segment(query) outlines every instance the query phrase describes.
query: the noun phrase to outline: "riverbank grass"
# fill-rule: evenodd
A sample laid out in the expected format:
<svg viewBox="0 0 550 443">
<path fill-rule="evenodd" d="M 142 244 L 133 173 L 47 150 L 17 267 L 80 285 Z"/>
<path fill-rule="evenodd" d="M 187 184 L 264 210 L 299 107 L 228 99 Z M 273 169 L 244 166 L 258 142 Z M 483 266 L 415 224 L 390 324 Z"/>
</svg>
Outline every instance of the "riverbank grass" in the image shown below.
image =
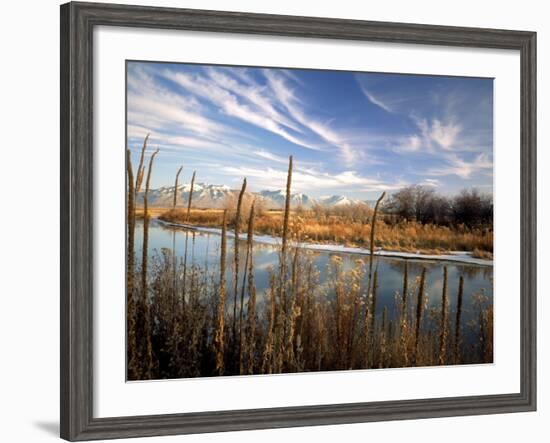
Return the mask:
<svg viewBox="0 0 550 443">
<path fill-rule="evenodd" d="M 493 234 L 491 230 L 471 228 L 463 226 L 452 227 L 429 224 L 424 225 L 413 221 L 388 224 L 383 219 L 376 222 L 376 234 L 375 247 L 390 251 L 439 255 L 455 251 L 469 251 L 474 258 L 492 259 L 493 245 Z M 371 228 L 370 220 L 351 220 L 344 216 L 333 215 L 329 216 L 318 216 L 311 211 L 303 210 L 293 212 L 293 219 L 300 221 L 302 232 L 302 241 L 317 244 L 339 244 L 343 246 L 368 248 Z M 223 217 L 223 209 L 191 209 L 188 220 L 186 210 L 182 209 L 155 208 L 153 215 L 166 222 L 220 228 Z M 278 210 L 262 211 L 256 217 L 254 231 L 254 235 L 269 235 L 278 237 L 282 236 L 283 212 Z M 229 226 L 234 226 L 235 214 L 230 214 Z"/>
</svg>

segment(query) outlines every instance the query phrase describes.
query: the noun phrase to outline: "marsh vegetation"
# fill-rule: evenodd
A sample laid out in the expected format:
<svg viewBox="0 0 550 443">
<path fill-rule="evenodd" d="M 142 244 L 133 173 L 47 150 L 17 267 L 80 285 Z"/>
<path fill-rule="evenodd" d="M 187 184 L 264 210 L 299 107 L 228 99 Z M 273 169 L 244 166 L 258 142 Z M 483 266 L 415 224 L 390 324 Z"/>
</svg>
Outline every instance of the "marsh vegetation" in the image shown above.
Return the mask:
<svg viewBox="0 0 550 443">
<path fill-rule="evenodd" d="M 267 211 L 246 197 L 247 182 L 244 178 L 237 202 L 222 210 L 193 210 L 191 200 L 179 203 L 174 193 L 173 207 L 159 217 L 184 224 L 221 227 L 220 234 L 201 234 L 190 228 L 168 228 L 160 226 L 152 217 L 147 198 L 156 152 L 145 161 L 146 139 L 135 175 L 129 151 L 127 155 L 127 243 L 127 375 L 129 380 L 260 374 L 480 363 L 493 362 L 492 267 L 480 268 L 441 263 L 381 259 L 373 255 L 319 254 L 296 246 L 305 241 L 328 241 L 364 245 L 370 249 L 389 244 L 401 248 L 436 250 L 461 249 L 492 251 L 492 232 L 481 226 L 424 224 L 417 220 L 389 221 L 382 194 L 374 208 L 351 214 L 332 214 L 319 208 L 308 210 L 290 208 L 293 162 L 289 157 L 285 205 L 281 211 Z M 278 246 L 260 245 L 253 240 L 259 232 L 281 237 Z M 136 208 L 135 196 L 144 187 L 143 208 Z M 181 170 L 175 168 L 176 190 Z M 193 171 L 191 188 L 197 175 Z"/>
</svg>

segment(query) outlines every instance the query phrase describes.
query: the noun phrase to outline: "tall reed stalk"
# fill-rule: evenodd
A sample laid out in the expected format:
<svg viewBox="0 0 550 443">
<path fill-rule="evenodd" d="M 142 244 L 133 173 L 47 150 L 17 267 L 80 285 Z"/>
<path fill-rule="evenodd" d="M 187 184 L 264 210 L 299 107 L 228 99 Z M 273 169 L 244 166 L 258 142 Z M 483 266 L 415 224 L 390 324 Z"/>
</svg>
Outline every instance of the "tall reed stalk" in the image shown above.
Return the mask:
<svg viewBox="0 0 550 443">
<path fill-rule="evenodd" d="M 262 358 L 262 373 L 267 374 L 271 374 L 273 371 L 273 357 L 274 335 L 276 308 L 276 288 L 275 275 L 271 272 L 270 279 L 269 298 L 270 304 L 268 325 L 266 341 Z"/>
<path fill-rule="evenodd" d="M 126 152 L 127 178 L 128 187 L 127 200 L 127 299 L 127 353 L 128 375 L 130 379 L 136 379 L 136 374 L 135 347 L 136 347 L 135 324 L 134 278 L 135 258 L 134 246 L 135 228 L 135 201 L 134 178 L 131 160 L 130 150 L 128 148 Z"/>
<path fill-rule="evenodd" d="M 385 195 L 384 191 L 377 200 L 374 209 L 371 221 L 369 249 L 369 269 L 367 283 L 367 296 L 365 312 L 364 333 L 367 348 L 366 351 L 366 359 L 365 363 L 368 367 L 372 360 L 372 338 L 374 332 L 371 327 L 371 324 L 374 320 L 375 313 L 372 310 L 372 306 L 368 306 L 373 303 L 373 297 L 371 285 L 372 283 L 372 273 L 374 257 L 374 244 L 375 238 L 376 220 L 379 206 Z"/>
<path fill-rule="evenodd" d="M 284 212 L 281 251 L 280 278 L 280 292 L 279 297 L 286 311 L 286 304 L 285 283 L 287 268 L 286 270 L 287 249 L 289 229 L 290 210 L 292 177 L 293 161 L 293 157 L 290 155 L 287 177 Z"/>
<path fill-rule="evenodd" d="M 142 290 L 140 303 L 143 315 L 143 335 L 142 339 L 145 340 L 142 349 L 142 354 L 141 358 L 145 360 L 145 369 L 144 378 L 150 379 L 153 366 L 153 361 L 151 337 L 151 329 L 148 296 L 147 274 L 148 260 L 148 230 L 149 226 L 148 201 L 148 194 L 150 187 L 150 182 L 154 160 L 159 151 L 158 149 L 150 156 L 144 195 L 144 210 L 142 257 L 141 291 Z"/>
<path fill-rule="evenodd" d="M 352 277 L 350 283 L 350 300 L 351 306 L 350 308 L 352 312 L 348 327 L 347 359 L 346 367 L 352 370 L 356 357 L 355 352 L 355 333 L 361 308 L 361 283 L 363 276 L 362 270 L 364 267 L 362 260 L 356 260 L 355 269 L 353 269 L 351 275 Z M 301 321 L 299 328 L 299 334 L 302 335 L 302 329 L 303 321 Z M 303 301 L 300 306 L 300 312 L 303 313 Z M 299 318 L 302 319 L 302 314 Z"/>
<path fill-rule="evenodd" d="M 408 262 L 406 261 L 405 260 L 404 265 L 403 284 L 402 295 L 402 299 L 401 312 L 402 320 L 406 321 L 407 319 L 407 303 L 408 281 Z"/>
<path fill-rule="evenodd" d="M 187 228 L 185 231 L 184 255 L 183 267 L 182 290 L 182 302 L 184 309 L 185 307 L 186 302 L 187 286 L 187 267 L 188 247 L 188 243 L 189 231 Z"/>
<path fill-rule="evenodd" d="M 186 220 L 187 224 L 189 222 L 191 206 L 192 204 L 192 199 L 196 175 L 196 171 L 193 171 L 191 183 L 188 200 L 187 212 L 186 216 Z"/>
<path fill-rule="evenodd" d="M 188 235 L 189 233 L 186 229 L 186 233 L 184 249 L 184 257 L 183 276 L 183 280 L 182 284 L 183 288 L 182 295 L 182 302 L 185 308 L 186 299 L 187 285 L 186 286 L 187 280 L 187 266 L 188 244 Z M 185 220 L 188 224 L 190 217 L 190 211 L 192 203 L 192 197 L 194 188 L 194 184 L 196 175 L 196 171 L 193 171 L 190 188 L 188 199 L 187 211 Z"/>
<path fill-rule="evenodd" d="M 454 362 L 459 364 L 460 360 L 461 322 L 462 308 L 463 300 L 464 278 L 462 274 L 459 279 L 459 284 L 457 298 L 457 303 L 455 325 L 454 350 Z"/>
<path fill-rule="evenodd" d="M 384 306 L 382 318 L 382 322 L 380 334 L 380 340 L 381 342 L 380 349 L 379 368 L 383 368 L 386 367 L 387 351 L 387 339 L 388 339 L 386 330 L 387 326 L 388 318 L 387 306 Z"/>
<path fill-rule="evenodd" d="M 216 363 L 216 370 L 219 376 L 224 374 L 224 331 L 225 309 L 225 278 L 226 256 L 226 241 L 227 219 L 227 212 L 225 209 L 223 213 L 220 252 L 220 271 L 218 296 L 217 319 L 214 340 Z"/>
<path fill-rule="evenodd" d="M 448 271 L 446 266 L 443 268 L 444 272 L 443 278 L 442 299 L 441 316 L 439 344 L 439 356 L 438 361 L 439 365 L 445 364 L 446 358 L 446 350 L 447 328 L 447 291 Z"/>
<path fill-rule="evenodd" d="M 295 306 L 298 283 L 298 274 L 299 248 L 295 246 L 293 256 L 291 274 L 291 290 L 287 299 L 287 323 L 286 346 L 286 354 L 287 370 L 295 370 L 295 366 L 294 341 L 296 321 L 296 311 Z"/>
<path fill-rule="evenodd" d="M 247 373 L 251 375 L 254 373 L 255 364 L 256 332 L 256 289 L 254 275 L 254 265 L 253 244 L 254 226 L 255 202 L 252 202 L 248 224 L 247 242 L 248 272 L 248 300 L 247 313 L 248 325 L 247 329 L 248 343 Z M 242 328 L 240 328 L 241 332 L 240 342 L 243 342 L 243 336 Z M 242 307 L 240 321 L 242 322 Z"/>
<path fill-rule="evenodd" d="M 141 191 L 141 187 L 143 180 L 145 167 L 144 166 L 144 158 L 147 145 L 150 134 L 147 134 L 145 138 L 142 146 L 139 164 L 136 173 L 136 183 L 134 191 L 136 195 Z"/>
<path fill-rule="evenodd" d="M 173 209 L 175 209 L 177 204 L 178 183 L 179 177 L 179 176 L 183 168 L 181 165 L 177 172 L 175 179 L 174 191 L 173 200 Z"/>
<path fill-rule="evenodd" d="M 177 266 L 176 245 L 176 233 L 174 229 L 172 232 L 172 250 L 173 272 L 173 285 L 172 308 L 172 313 L 174 321 L 172 327 L 175 328 L 176 318 L 177 296 L 177 274 L 176 270 Z M 173 198 L 173 205 L 172 209 L 175 210 L 177 205 L 177 200 L 179 177 L 181 172 L 184 166 L 180 166 L 176 174 L 175 179 Z"/>
<path fill-rule="evenodd" d="M 417 298 L 416 312 L 415 327 L 415 339 L 413 359 L 415 366 L 417 363 L 419 347 L 419 342 L 421 325 L 423 309 L 424 299 L 424 293 L 426 273 L 426 268 L 423 266 L 421 275 Z"/>
<path fill-rule="evenodd" d="M 233 287 L 234 296 L 233 305 L 233 319 L 232 330 L 233 340 L 236 341 L 236 328 L 237 306 L 238 290 L 239 268 L 239 235 L 241 220 L 241 211 L 243 198 L 246 188 L 247 182 L 245 177 L 238 197 L 234 226 L 234 250 Z M 242 312 L 243 306 L 241 301 L 239 320 L 239 332 L 242 325 Z M 241 346 L 239 340 L 239 347 Z M 245 275 L 246 273 L 246 267 L 245 269 Z"/>
<path fill-rule="evenodd" d="M 385 196 L 386 192 L 383 192 L 377 200 L 374 209 L 371 222 L 370 238 L 369 247 L 370 251 L 369 258 L 369 263 L 368 286 L 368 293 L 370 293 L 371 288 L 371 284 L 373 261 L 374 256 L 375 240 L 375 236 L 376 220 L 379 207 L 381 202 Z"/>
<path fill-rule="evenodd" d="M 370 354 L 371 355 L 369 364 L 371 368 L 374 366 L 376 355 L 375 343 L 376 329 L 376 315 L 377 301 L 378 279 L 378 269 L 375 269 L 374 273 L 372 290 L 371 303 L 371 312 L 370 319 L 371 323 L 369 328 L 370 334 L 369 342 Z"/>
<path fill-rule="evenodd" d="M 250 252 L 247 246 L 244 269 L 241 288 L 240 300 L 239 323 L 239 340 L 238 344 L 239 348 L 239 359 L 240 373 L 242 373 L 243 367 L 243 352 L 242 345 L 244 338 L 242 332 L 243 312 L 244 302 L 246 287 L 247 275 L 247 271 L 249 264 L 249 258 Z"/>
<path fill-rule="evenodd" d="M 277 334 L 276 338 L 278 343 L 277 356 L 277 366 L 282 366 L 286 351 L 287 331 L 288 328 L 287 319 L 288 314 L 287 309 L 286 292 L 287 278 L 287 256 L 290 214 L 291 190 L 293 162 L 293 157 L 289 155 L 289 163 L 287 177 L 282 235 L 280 257 L 278 290 L 279 294 L 279 302 L 281 307 L 278 321 Z"/>
<path fill-rule="evenodd" d="M 142 274 L 141 278 L 142 288 L 142 297 L 146 298 L 147 286 L 148 244 L 148 231 L 150 218 L 148 212 L 148 194 L 150 187 L 150 182 L 154 160 L 159 151 L 158 148 L 151 156 L 149 161 L 148 170 L 143 201 L 143 214 L 144 219 L 143 224 L 143 235 L 142 258 Z"/>
</svg>

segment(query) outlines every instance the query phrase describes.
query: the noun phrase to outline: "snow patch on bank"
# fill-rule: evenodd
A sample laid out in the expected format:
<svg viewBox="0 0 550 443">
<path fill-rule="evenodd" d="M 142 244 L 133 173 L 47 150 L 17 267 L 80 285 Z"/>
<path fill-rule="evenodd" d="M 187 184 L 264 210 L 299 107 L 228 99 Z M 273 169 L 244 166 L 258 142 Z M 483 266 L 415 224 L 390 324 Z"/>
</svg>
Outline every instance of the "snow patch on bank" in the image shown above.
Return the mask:
<svg viewBox="0 0 550 443">
<path fill-rule="evenodd" d="M 430 254 L 413 253 L 396 251 L 387 251 L 382 249 L 378 249 L 373 252 L 375 256 L 394 258 L 422 260 L 446 261 L 483 266 L 493 266 L 493 260 L 484 259 L 472 257 L 471 253 L 467 251 L 450 251 L 449 253 L 440 255 Z M 354 247 L 349 247 L 341 245 L 329 244 L 320 244 L 306 243 L 302 242 L 297 245 L 301 248 L 321 252 L 330 252 L 351 254 L 366 255 L 370 255 L 370 250 L 366 248 Z M 202 227 L 186 224 L 174 223 L 156 219 L 158 223 L 167 226 L 192 230 L 199 232 L 221 235 L 221 228 Z M 281 238 L 267 235 L 254 235 L 254 241 L 258 243 L 276 246 L 281 244 Z M 227 237 L 234 238 L 234 232 L 227 230 Z M 247 240 L 247 234 L 243 233 L 239 235 L 243 240 Z"/>
</svg>

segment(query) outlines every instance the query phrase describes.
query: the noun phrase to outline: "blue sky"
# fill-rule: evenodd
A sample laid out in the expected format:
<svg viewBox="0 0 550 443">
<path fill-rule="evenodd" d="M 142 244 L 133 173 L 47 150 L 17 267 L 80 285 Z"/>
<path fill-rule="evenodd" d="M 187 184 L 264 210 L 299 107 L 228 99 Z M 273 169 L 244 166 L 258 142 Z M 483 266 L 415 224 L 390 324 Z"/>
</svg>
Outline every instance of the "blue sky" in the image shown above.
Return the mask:
<svg viewBox="0 0 550 443">
<path fill-rule="evenodd" d="M 172 185 L 178 167 L 184 165 L 180 183 L 189 181 L 193 170 L 197 170 L 197 181 L 239 188 L 243 177 L 247 177 L 250 191 L 281 189 L 285 187 L 288 156 L 294 155 L 293 192 L 302 192 L 312 196 L 345 195 L 351 198 L 372 199 L 383 191 L 391 192 L 411 184 L 423 184 L 445 194 L 453 194 L 463 188 L 477 187 L 482 192 L 492 193 L 493 171 L 493 83 L 491 79 L 290 69 L 257 68 L 142 62 L 127 62 L 127 105 L 128 143 L 135 164 L 146 133 L 150 133 L 150 148 L 160 148 L 152 177 L 152 187 Z"/>
</svg>

